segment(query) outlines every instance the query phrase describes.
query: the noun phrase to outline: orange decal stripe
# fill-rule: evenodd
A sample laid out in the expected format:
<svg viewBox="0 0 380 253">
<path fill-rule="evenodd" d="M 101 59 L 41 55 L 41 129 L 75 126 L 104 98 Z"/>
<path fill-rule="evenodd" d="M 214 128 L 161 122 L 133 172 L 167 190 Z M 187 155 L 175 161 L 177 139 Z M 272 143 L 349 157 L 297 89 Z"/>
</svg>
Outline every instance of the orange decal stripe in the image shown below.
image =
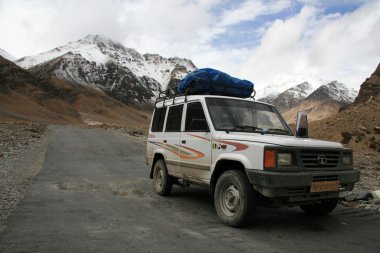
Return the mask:
<svg viewBox="0 0 380 253">
<path fill-rule="evenodd" d="M 204 157 L 204 154 L 196 150 L 180 145 L 177 145 L 182 149 L 184 149 L 194 153 L 195 155 L 196 153 L 196 156 L 192 156 L 180 154 L 180 157 L 184 159 L 196 159 Z"/>
<path fill-rule="evenodd" d="M 169 151 L 173 153 L 178 156 L 180 156 L 180 154 L 176 151 L 174 150 L 167 144 L 156 142 L 150 142 L 152 143 L 163 148 L 164 149 Z"/>
<path fill-rule="evenodd" d="M 187 133 L 188 135 L 198 138 L 208 141 L 210 141 L 210 139 L 200 136 L 192 134 Z"/>
<path fill-rule="evenodd" d="M 180 145 L 175 144 L 176 147 L 173 146 L 168 144 L 158 142 L 148 141 L 151 143 L 161 147 L 164 149 L 169 151 L 183 159 L 196 159 L 204 157 L 204 154 L 196 150 Z M 182 154 L 181 151 L 184 153 L 190 154 L 191 155 Z M 173 148 L 177 148 L 179 152 L 178 152 Z"/>
<path fill-rule="evenodd" d="M 247 149 L 248 147 L 247 145 L 235 142 L 225 141 L 215 141 L 218 142 L 226 144 L 235 146 L 237 148 L 233 151 L 241 151 Z"/>
</svg>

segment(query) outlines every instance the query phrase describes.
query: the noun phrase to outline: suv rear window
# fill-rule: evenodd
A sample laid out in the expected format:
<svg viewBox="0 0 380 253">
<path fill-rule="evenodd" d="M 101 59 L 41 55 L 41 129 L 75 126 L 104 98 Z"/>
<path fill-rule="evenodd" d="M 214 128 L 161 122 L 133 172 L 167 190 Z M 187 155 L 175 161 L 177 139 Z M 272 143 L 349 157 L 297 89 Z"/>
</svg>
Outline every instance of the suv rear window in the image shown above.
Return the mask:
<svg viewBox="0 0 380 253">
<path fill-rule="evenodd" d="M 169 108 L 169 109 L 166 126 L 166 131 L 180 131 L 181 127 L 182 115 L 183 108 L 183 104 L 181 105 L 173 106 Z"/>
<path fill-rule="evenodd" d="M 153 132 L 162 132 L 165 118 L 166 110 L 167 108 L 166 107 L 162 108 L 156 109 L 154 114 L 153 119 L 151 130 Z"/>
<path fill-rule="evenodd" d="M 206 121 L 205 115 L 202 106 L 203 105 L 199 102 L 195 102 L 193 103 L 188 103 L 187 107 L 186 120 L 185 127 L 185 131 L 208 131 L 208 127 Z"/>
</svg>

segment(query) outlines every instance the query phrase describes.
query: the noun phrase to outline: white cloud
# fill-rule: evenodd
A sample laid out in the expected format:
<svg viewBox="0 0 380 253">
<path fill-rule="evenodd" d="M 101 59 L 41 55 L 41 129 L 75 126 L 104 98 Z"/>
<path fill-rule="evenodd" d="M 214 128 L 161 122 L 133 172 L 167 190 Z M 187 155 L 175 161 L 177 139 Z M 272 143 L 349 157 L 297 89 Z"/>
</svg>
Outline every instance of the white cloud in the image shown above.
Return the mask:
<svg viewBox="0 0 380 253">
<path fill-rule="evenodd" d="M 122 26 L 127 32 L 124 41 L 127 46 L 133 47 L 145 52 L 159 52 L 166 55 L 181 54 L 182 56 L 191 50 L 192 47 L 196 47 L 207 43 L 210 38 L 210 34 L 204 32 L 213 22 L 215 17 L 209 11 L 210 6 L 202 2 L 192 1 L 184 1 L 172 0 L 158 1 L 142 0 L 140 1 L 132 1 L 124 3 L 123 10 L 119 17 Z"/>
<path fill-rule="evenodd" d="M 362 6 L 353 12 L 342 15 L 338 14 L 323 15 L 317 7 L 306 6 L 296 15 L 284 20 L 276 20 L 263 34 L 260 45 L 252 50 L 247 60 L 241 67 L 239 73 L 243 76 L 255 82 L 259 88 L 269 83 L 274 83 L 289 79 L 297 79 L 294 77 L 311 76 L 329 80 L 339 80 L 357 89 L 362 82 L 373 72 L 380 61 L 380 48 L 379 44 L 380 38 L 380 1 L 372 1 Z"/>
<path fill-rule="evenodd" d="M 0 34 L 2 35 L 1 42 L 1 47 L 17 57 L 27 52 L 33 51 L 33 47 L 38 47 L 39 38 L 45 34 L 49 29 L 49 24 L 52 20 L 55 12 L 48 3 L 21 1 L 0 1 Z"/>
<path fill-rule="evenodd" d="M 241 4 L 236 8 L 232 10 L 228 10 L 224 11 L 221 18 L 221 23 L 218 25 L 225 26 L 237 24 L 243 21 L 252 20 L 259 16 L 273 13 L 277 13 L 291 6 L 291 2 L 289 0 L 269 1 L 247 0 Z"/>
<path fill-rule="evenodd" d="M 260 16 L 279 13 L 284 10 L 291 10 L 295 7 L 294 0 L 245 0 L 239 1 L 217 0 L 112 0 L 0 0 L 0 47 L 17 57 L 39 53 L 81 38 L 88 34 L 101 34 L 144 53 L 158 53 L 167 57 L 178 56 L 192 59 L 200 67 L 215 67 L 237 76 L 241 76 L 251 80 L 259 87 L 279 79 L 284 80 L 299 76 L 311 75 L 325 79 L 337 79 L 357 88 L 363 80 L 371 74 L 379 61 L 380 19 L 379 1 L 345 0 L 348 4 L 354 1 L 363 5 L 352 13 L 323 15 L 323 2 L 312 0 L 313 6 L 306 6 L 296 15 L 275 20 L 265 19 L 265 23 L 249 32 L 247 36 L 254 34 L 261 40 L 260 45 L 244 43 L 245 48 L 222 48 L 215 44 L 215 39 L 222 41 L 242 24 L 255 20 Z"/>
</svg>

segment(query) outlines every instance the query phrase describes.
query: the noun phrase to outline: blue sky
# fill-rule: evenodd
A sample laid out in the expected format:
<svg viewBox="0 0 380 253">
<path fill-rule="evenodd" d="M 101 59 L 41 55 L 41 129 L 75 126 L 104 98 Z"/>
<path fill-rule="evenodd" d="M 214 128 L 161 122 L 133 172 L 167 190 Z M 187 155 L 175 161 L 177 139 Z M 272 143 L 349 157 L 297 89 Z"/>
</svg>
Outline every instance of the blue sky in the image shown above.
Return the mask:
<svg viewBox="0 0 380 253">
<path fill-rule="evenodd" d="M 338 80 L 356 89 L 375 69 L 380 60 L 380 0 L 324 0 L 239 0 L 99 0 L 0 0 L 0 47 L 16 57 L 37 54 L 79 39 L 89 34 L 99 34 L 120 42 L 143 53 L 158 53 L 167 57 L 177 56 L 191 59 L 199 67 L 213 67 L 253 81 L 259 89 L 269 84 L 277 84 L 291 80 Z"/>
</svg>

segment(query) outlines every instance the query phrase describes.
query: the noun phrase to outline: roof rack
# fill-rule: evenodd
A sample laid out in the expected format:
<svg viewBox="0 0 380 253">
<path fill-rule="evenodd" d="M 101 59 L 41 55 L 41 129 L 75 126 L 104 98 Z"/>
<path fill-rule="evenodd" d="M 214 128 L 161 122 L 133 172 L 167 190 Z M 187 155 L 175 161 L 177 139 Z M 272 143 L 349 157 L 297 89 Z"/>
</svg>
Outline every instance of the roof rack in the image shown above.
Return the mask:
<svg viewBox="0 0 380 253">
<path fill-rule="evenodd" d="M 168 100 L 172 99 L 172 103 L 174 106 L 175 98 L 182 96 L 185 96 L 185 103 L 187 100 L 187 96 L 190 95 L 186 92 L 187 93 L 182 93 L 178 92 L 178 86 L 171 88 L 161 91 L 158 95 L 155 102 L 155 109 L 157 109 L 157 104 L 161 102 L 163 102 L 163 105 L 165 105 L 165 102 Z M 253 100 L 255 100 L 256 90 L 253 90 L 253 92 L 251 96 L 249 98 Z"/>
<path fill-rule="evenodd" d="M 155 107 L 157 110 L 157 104 L 163 101 L 163 105 L 165 105 L 165 101 L 171 99 L 173 99 L 172 104 L 174 104 L 175 98 L 181 96 L 185 96 L 185 103 L 187 99 L 187 93 L 179 93 L 178 90 L 178 86 L 171 88 L 161 91 L 158 95 L 155 102 Z"/>
</svg>

